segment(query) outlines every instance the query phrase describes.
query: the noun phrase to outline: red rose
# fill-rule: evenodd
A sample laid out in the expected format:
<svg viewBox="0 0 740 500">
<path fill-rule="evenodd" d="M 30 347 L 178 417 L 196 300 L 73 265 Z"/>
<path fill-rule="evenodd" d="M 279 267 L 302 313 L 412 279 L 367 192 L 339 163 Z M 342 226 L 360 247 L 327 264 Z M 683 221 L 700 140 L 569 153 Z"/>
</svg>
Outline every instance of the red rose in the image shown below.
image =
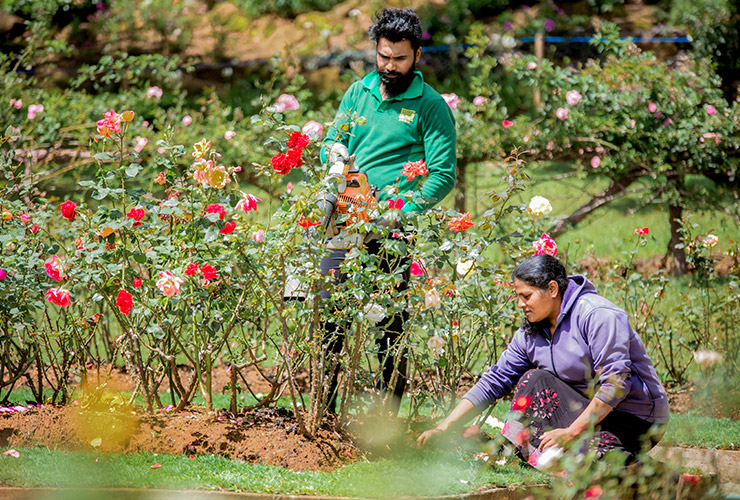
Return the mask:
<svg viewBox="0 0 740 500">
<path fill-rule="evenodd" d="M 232 233 L 235 229 L 236 225 L 236 221 L 228 221 L 220 231 L 221 234 L 228 234 Z"/>
<path fill-rule="evenodd" d="M 188 267 L 186 268 L 185 273 L 186 275 L 191 276 L 195 274 L 198 270 L 199 267 L 197 263 L 190 263 Z"/>
<path fill-rule="evenodd" d="M 133 225 L 133 227 L 140 226 L 141 224 L 139 221 L 144 217 L 146 213 L 143 208 L 132 208 L 126 215 L 126 216 L 135 220 L 136 221 Z"/>
<path fill-rule="evenodd" d="M 116 304 L 124 315 L 128 315 L 131 310 L 133 305 L 132 298 L 131 294 L 125 290 L 120 290 L 117 295 Z"/>
<path fill-rule="evenodd" d="M 77 206 L 74 202 L 68 200 L 62 203 L 60 207 L 62 216 L 68 220 L 73 221 L 77 215 L 75 210 Z"/>
<path fill-rule="evenodd" d="M 322 223 L 319 221 L 313 222 L 303 216 L 301 216 L 298 222 L 298 225 L 304 228 L 308 228 L 308 227 L 320 225 Z"/>
<path fill-rule="evenodd" d="M 214 267 L 210 265 L 206 264 L 205 264 L 201 266 L 200 271 L 203 277 L 207 280 L 214 279 L 218 277 L 217 273 Z"/>
<path fill-rule="evenodd" d="M 297 131 L 292 133 L 287 143 L 287 147 L 291 149 L 297 148 L 301 150 L 305 148 L 310 142 L 309 137 Z"/>
<path fill-rule="evenodd" d="M 290 171 L 291 167 L 287 155 L 279 153 L 272 157 L 271 161 L 274 171 L 282 175 L 286 174 Z"/>
<path fill-rule="evenodd" d="M 139 278 L 135 278 L 133 281 L 133 287 L 137 288 L 142 286 L 142 280 Z"/>
<path fill-rule="evenodd" d="M 50 288 L 45 294 L 48 301 L 63 308 L 69 306 L 71 303 L 71 295 L 69 291 L 63 288 Z"/>
<path fill-rule="evenodd" d="M 291 168 L 297 168 L 303 165 L 302 158 L 302 149 L 290 149 L 287 154 L 287 158 Z"/>
<path fill-rule="evenodd" d="M 645 235 L 649 234 L 649 228 L 647 227 L 641 227 L 643 228 L 637 227 L 639 228 L 635 228 L 633 232 L 633 235 Z"/>
<path fill-rule="evenodd" d="M 224 220 L 226 213 L 226 211 L 223 205 L 217 204 L 209 204 L 206 209 L 206 213 L 216 213 L 218 214 L 220 219 Z"/>
</svg>

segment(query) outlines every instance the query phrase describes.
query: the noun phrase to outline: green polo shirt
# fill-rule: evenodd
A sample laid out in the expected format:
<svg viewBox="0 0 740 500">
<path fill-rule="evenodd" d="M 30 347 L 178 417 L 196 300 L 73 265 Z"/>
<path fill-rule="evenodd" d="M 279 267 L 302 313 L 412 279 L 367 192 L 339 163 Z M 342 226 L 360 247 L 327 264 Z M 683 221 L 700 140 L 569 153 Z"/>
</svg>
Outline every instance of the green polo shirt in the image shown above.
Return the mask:
<svg viewBox="0 0 740 500">
<path fill-rule="evenodd" d="M 413 197 L 405 197 L 404 212 L 415 211 L 432 206 L 442 200 L 454 188 L 456 160 L 456 135 L 454 117 L 449 107 L 442 97 L 424 81 L 420 72 L 416 72 L 416 76 L 406 91 L 400 95 L 382 100 L 380 93 L 380 77 L 374 70 L 361 80 L 352 84 L 343 97 L 333 126 L 328 133 L 324 143 L 328 149 L 336 139 L 345 144 L 351 154 L 356 155 L 356 163 L 367 176 L 370 184 L 380 188 L 379 202 L 387 198 L 382 188 L 399 183 L 401 194 L 418 190 L 421 183 L 421 193 L 427 203 L 422 206 L 412 203 Z M 429 172 L 428 177 L 422 184 L 417 177 L 411 181 L 400 176 L 404 163 L 425 159 Z M 352 123 L 353 113 L 362 118 Z"/>
</svg>

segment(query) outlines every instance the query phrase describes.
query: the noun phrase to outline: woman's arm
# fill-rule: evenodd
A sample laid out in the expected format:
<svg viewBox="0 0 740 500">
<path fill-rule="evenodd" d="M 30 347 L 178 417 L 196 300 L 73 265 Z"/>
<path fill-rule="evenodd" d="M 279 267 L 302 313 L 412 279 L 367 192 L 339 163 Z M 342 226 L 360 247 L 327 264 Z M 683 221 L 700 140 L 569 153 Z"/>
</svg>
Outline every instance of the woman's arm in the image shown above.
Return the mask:
<svg viewBox="0 0 740 500">
<path fill-rule="evenodd" d="M 563 447 L 593 425 L 598 423 L 602 420 L 612 411 L 612 407 L 595 396 L 589 404 L 579 416 L 566 428 L 553 429 L 542 434 L 539 449 L 542 450 L 554 446 L 558 446 Z"/>
<path fill-rule="evenodd" d="M 477 411 L 472 402 L 466 399 L 462 399 L 448 416 L 436 427 L 426 431 L 419 436 L 417 440 L 417 446 L 424 446 L 429 439 L 434 435 L 444 433 L 451 429 L 457 428 L 469 420 Z"/>
</svg>

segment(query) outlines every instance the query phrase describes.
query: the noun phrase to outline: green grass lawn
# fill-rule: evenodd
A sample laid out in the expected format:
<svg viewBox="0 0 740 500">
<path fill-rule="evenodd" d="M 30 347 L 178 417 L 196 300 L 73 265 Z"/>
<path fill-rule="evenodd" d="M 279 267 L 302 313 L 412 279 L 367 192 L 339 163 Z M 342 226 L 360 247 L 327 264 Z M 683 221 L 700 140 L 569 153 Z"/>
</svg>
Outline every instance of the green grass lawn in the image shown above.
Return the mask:
<svg viewBox="0 0 740 500">
<path fill-rule="evenodd" d="M 546 476 L 529 467 L 515 463 L 504 466 L 484 467 L 482 461 L 466 459 L 460 453 L 420 452 L 414 450 L 395 458 L 350 464 L 335 472 L 296 472 L 284 468 L 259 464 L 255 465 L 211 455 L 198 455 L 194 459 L 184 456 L 144 454 L 116 455 L 97 453 L 77 453 L 37 448 L 19 449 L 20 458 L 0 456 L 0 484 L 24 487 L 85 488 L 108 487 L 158 489 L 192 489 L 246 491 L 258 493 L 320 495 L 374 498 L 395 498 L 401 496 L 425 496 L 471 492 L 482 487 L 539 484 L 547 482 Z"/>
</svg>

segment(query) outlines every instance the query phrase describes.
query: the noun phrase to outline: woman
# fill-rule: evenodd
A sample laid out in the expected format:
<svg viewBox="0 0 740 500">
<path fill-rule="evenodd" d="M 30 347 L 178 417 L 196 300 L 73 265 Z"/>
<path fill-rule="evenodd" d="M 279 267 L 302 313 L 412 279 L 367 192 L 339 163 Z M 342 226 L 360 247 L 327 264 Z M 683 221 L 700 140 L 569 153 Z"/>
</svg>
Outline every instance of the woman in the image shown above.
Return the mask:
<svg viewBox="0 0 740 500">
<path fill-rule="evenodd" d="M 592 283 L 582 276 L 567 276 L 564 267 L 555 257 L 544 254 L 528 258 L 513 271 L 512 278 L 520 307 L 525 315 L 522 325 L 496 364 L 487 371 L 450 414 L 435 428 L 424 432 L 416 441 L 421 447 L 433 436 L 455 428 L 499 399 L 506 396 L 518 382 L 511 410 L 521 410 L 523 418 L 507 422 L 502 434 L 514 443 L 525 460 L 537 468 L 540 454 L 548 448 L 565 446 L 597 424 L 597 431 L 590 444 L 595 445 L 600 456 L 612 449 L 622 449 L 633 459 L 647 439 L 653 446 L 657 443 L 658 429 L 670 419 L 667 396 L 640 339 L 630 326 L 627 314 L 608 300 L 598 295 Z"/>
</svg>

